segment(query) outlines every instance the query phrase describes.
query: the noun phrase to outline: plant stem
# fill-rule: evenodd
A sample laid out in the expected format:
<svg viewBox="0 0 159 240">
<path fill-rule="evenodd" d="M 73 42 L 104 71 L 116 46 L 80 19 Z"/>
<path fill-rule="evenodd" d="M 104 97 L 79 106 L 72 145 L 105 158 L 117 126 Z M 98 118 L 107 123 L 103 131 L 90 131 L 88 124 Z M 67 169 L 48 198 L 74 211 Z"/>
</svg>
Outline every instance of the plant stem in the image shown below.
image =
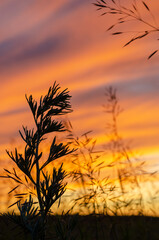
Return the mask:
<svg viewBox="0 0 159 240">
<path fill-rule="evenodd" d="M 128 13 L 129 12 L 122 10 L 124 9 L 116 9 L 116 10 L 119 14 L 123 14 L 129 16 L 127 17 L 131 17 L 139 21 L 140 21 L 146 25 L 152 28 L 156 31 L 159 31 L 159 28 L 154 26 L 155 25 L 153 25 L 146 21 L 140 16 L 135 15 L 135 12 L 134 14 Z"/>
<path fill-rule="evenodd" d="M 40 172 L 39 167 L 39 163 L 36 159 L 36 187 L 38 199 L 40 207 L 40 211 L 42 212 L 43 208 L 42 203 L 40 189 Z M 39 158 L 38 157 L 38 153 L 39 139 L 39 134 L 37 137 L 37 141 L 36 152 L 35 159 Z"/>
<path fill-rule="evenodd" d="M 41 222 L 41 223 L 40 227 L 44 228 L 44 224 L 45 218 L 44 213 L 44 209 L 41 196 L 40 187 L 40 176 L 39 161 L 37 161 L 38 157 L 39 140 L 39 132 L 37 135 L 37 140 L 36 151 L 35 155 L 36 165 L 36 188 L 38 200 L 40 208 Z M 40 240 L 44 240 L 45 238 L 45 233 L 43 228 L 42 233 Z"/>
</svg>

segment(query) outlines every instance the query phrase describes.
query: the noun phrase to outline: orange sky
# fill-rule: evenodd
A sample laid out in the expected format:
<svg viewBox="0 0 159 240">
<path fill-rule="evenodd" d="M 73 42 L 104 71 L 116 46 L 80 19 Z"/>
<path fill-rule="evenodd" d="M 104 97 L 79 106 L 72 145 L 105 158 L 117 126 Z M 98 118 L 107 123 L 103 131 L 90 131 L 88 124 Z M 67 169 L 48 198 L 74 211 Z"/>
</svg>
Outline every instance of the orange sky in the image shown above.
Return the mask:
<svg viewBox="0 0 159 240">
<path fill-rule="evenodd" d="M 127 140 L 132 140 L 132 147 L 141 153 L 143 159 L 152 164 L 151 169 L 158 170 L 158 161 L 159 153 L 158 149 L 159 139 L 159 73 L 158 62 L 159 58 L 156 54 L 151 60 L 147 61 L 147 56 L 157 48 L 156 36 L 148 37 L 142 40 L 136 42 L 125 48 L 121 47 L 129 40 L 131 35 L 127 34 L 123 36 L 113 36 L 105 30 L 113 23 L 113 18 L 104 16 L 100 18 L 100 14 L 92 4 L 92 0 L 66 0 L 50 1 L 42 0 L 38 1 L 26 0 L 6 0 L 0 2 L 0 69 L 1 79 L 0 100 L 1 104 L 0 111 L 0 163 L 2 167 L 5 165 L 6 158 L 5 149 L 12 146 L 13 142 L 18 138 L 18 131 L 22 125 L 27 125 L 32 126 L 31 115 L 25 99 L 25 94 L 32 94 L 36 99 L 46 92 L 56 79 L 62 88 L 68 88 L 72 97 L 72 107 L 74 111 L 68 117 L 71 121 L 74 127 L 76 134 L 80 135 L 87 131 L 92 130 L 92 136 L 97 138 L 98 143 L 101 144 L 105 141 L 105 133 L 106 115 L 103 111 L 102 106 L 105 102 L 104 92 L 106 87 L 111 85 L 117 89 L 118 96 L 120 100 L 120 104 L 124 110 L 119 119 L 119 129 L 122 136 Z M 152 0 L 149 4 L 159 23 L 158 13 L 159 1 Z M 130 27 L 138 27 L 135 22 Z"/>
</svg>

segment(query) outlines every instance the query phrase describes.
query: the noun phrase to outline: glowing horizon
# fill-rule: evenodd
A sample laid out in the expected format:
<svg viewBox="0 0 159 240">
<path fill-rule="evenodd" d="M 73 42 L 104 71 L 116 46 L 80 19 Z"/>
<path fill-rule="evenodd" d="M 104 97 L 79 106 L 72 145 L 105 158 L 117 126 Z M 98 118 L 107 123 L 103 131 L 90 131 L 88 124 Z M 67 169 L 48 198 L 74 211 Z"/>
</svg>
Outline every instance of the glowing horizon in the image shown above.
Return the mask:
<svg viewBox="0 0 159 240">
<path fill-rule="evenodd" d="M 130 35 L 118 36 L 113 36 L 105 31 L 113 21 L 113 17 L 109 17 L 110 24 L 107 22 L 107 17 L 100 17 L 100 14 L 92 4 L 92 1 L 68 0 L 51 1 L 47 3 L 43 0 L 38 3 L 31 1 L 7 0 L 0 4 L 0 49 L 1 57 L 0 61 L 1 83 L 1 93 L 0 98 L 1 102 L 0 115 L 1 119 L 0 130 L 1 137 L 0 142 L 0 163 L 1 167 L 0 174 L 2 174 L 3 166 L 6 166 L 7 157 L 5 151 L 19 141 L 18 130 L 24 125 L 33 126 L 32 117 L 24 95 L 28 95 L 32 94 L 34 98 L 39 99 L 41 95 L 45 95 L 49 87 L 56 81 L 62 89 L 68 88 L 72 97 L 71 101 L 73 112 L 67 116 L 72 123 L 75 133 L 79 136 L 88 131 L 92 130 L 91 136 L 97 139 L 98 146 L 101 147 L 106 141 L 106 131 L 105 127 L 107 120 L 107 116 L 102 106 L 106 102 L 105 95 L 105 87 L 112 86 L 117 89 L 117 95 L 119 99 L 119 103 L 124 110 L 119 119 L 119 131 L 122 137 L 127 141 L 132 140 L 132 149 L 140 152 L 149 168 L 157 171 L 159 166 L 157 162 L 159 155 L 158 147 L 159 133 L 158 123 L 159 121 L 159 108 L 158 104 L 159 100 L 159 80 L 158 55 L 156 55 L 148 62 L 147 58 L 157 45 L 156 41 L 151 37 L 140 40 L 135 42 L 131 45 L 124 48 L 121 47 L 130 39 Z M 154 0 L 149 4 L 158 22 L 159 20 L 158 14 L 159 3 Z M 130 24 L 133 27 L 138 26 L 136 22 Z M 0 189 L 4 189 L 3 184 L 0 184 Z"/>
</svg>

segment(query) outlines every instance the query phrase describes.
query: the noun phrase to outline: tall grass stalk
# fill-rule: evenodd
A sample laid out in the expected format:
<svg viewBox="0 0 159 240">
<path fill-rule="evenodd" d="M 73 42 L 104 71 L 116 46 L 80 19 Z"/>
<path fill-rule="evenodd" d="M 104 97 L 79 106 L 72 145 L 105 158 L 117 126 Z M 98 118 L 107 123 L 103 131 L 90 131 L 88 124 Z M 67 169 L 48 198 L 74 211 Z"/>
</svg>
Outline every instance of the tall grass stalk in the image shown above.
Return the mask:
<svg viewBox="0 0 159 240">
<path fill-rule="evenodd" d="M 107 136 L 109 140 L 106 146 L 106 150 L 112 154 L 112 160 L 107 164 L 107 168 L 108 167 L 115 170 L 118 181 L 118 185 L 120 186 L 119 196 L 120 197 L 114 200 L 114 204 L 116 204 L 116 209 L 120 211 L 120 215 L 128 215 L 132 214 L 138 215 L 142 215 L 146 213 L 146 205 L 148 205 L 144 195 L 144 191 L 142 187 L 147 178 L 149 182 L 155 178 L 156 178 L 156 172 L 152 171 L 147 171 L 145 162 L 138 158 L 130 148 L 130 144 L 125 141 L 121 136 L 119 132 L 119 127 L 118 125 L 119 121 L 119 117 L 122 111 L 121 106 L 120 108 L 119 102 L 115 88 L 109 87 L 105 90 L 106 102 L 104 106 L 104 110 L 110 118 L 106 125 Z M 151 203 L 153 206 L 153 201 Z"/>
<path fill-rule="evenodd" d="M 101 177 L 101 172 L 104 167 L 104 161 L 100 159 L 101 155 L 102 155 L 102 151 L 97 150 L 96 145 L 96 140 L 90 136 L 90 132 L 83 134 L 80 138 L 75 136 L 72 125 L 68 121 L 67 128 L 70 132 L 68 136 L 69 139 L 73 145 L 73 147 L 77 148 L 76 152 L 72 154 L 72 171 L 71 169 L 70 174 L 72 181 L 77 183 L 78 189 L 74 198 L 74 206 L 77 207 L 78 211 L 85 214 L 101 214 L 101 202 L 105 199 L 104 192 L 104 188 L 108 188 L 109 182 L 107 177 Z"/>
<path fill-rule="evenodd" d="M 106 125 L 107 138 L 107 142 L 99 152 L 97 145 L 97 140 L 91 137 L 90 138 L 91 131 L 88 132 L 79 137 L 75 135 L 72 125 L 68 120 L 65 124 L 69 132 L 68 138 L 73 147 L 78 149 L 75 153 L 71 154 L 72 158 L 73 169 L 70 173 L 72 178 L 72 182 L 76 182 L 78 186 L 78 190 L 74 193 L 74 207 L 80 212 L 86 214 L 121 215 L 133 214 L 143 215 L 145 210 L 145 201 L 141 185 L 141 178 L 148 176 L 151 177 L 151 173 L 145 170 L 145 162 L 136 157 L 129 145 L 121 136 L 118 129 L 119 117 L 122 111 L 119 104 L 116 91 L 113 87 L 107 87 L 105 93 L 106 99 L 106 103 L 104 106 L 104 110 L 109 118 Z M 113 179 L 109 176 L 108 172 L 115 172 Z"/>
<path fill-rule="evenodd" d="M 67 89 L 60 91 L 59 85 L 55 82 L 52 87 L 49 88 L 48 92 L 45 96 L 41 96 L 39 103 L 33 99 L 32 95 L 26 98 L 33 116 L 36 129 L 29 129 L 23 126 L 23 133 L 19 131 L 21 137 L 25 143 L 24 154 L 18 152 L 16 147 L 14 152 L 7 151 L 7 153 L 10 158 L 16 165 L 23 174 L 24 180 L 17 174 L 17 170 L 13 166 L 13 170 L 4 169 L 6 175 L 1 176 L 1 177 L 13 180 L 17 185 L 8 193 L 11 194 L 22 185 L 28 186 L 28 191 L 15 194 L 16 201 L 8 207 L 11 207 L 17 204 L 20 216 L 16 215 L 14 212 L 6 214 L 9 218 L 22 227 L 25 231 L 29 232 L 33 240 L 42 240 L 46 239 L 46 224 L 47 216 L 51 210 L 52 205 L 61 198 L 65 191 L 66 184 L 63 181 L 67 175 L 63 168 L 62 164 L 57 170 L 54 166 L 52 170 L 52 174 L 48 174 L 46 167 L 52 162 L 73 152 L 75 150 L 69 150 L 69 144 L 57 143 L 55 134 L 50 147 L 48 158 L 42 161 L 43 152 L 39 152 L 39 146 L 46 138 L 47 134 L 66 131 L 66 130 L 62 122 L 56 119 L 56 116 L 64 115 L 71 112 L 70 98 L 71 98 Z M 30 186 L 32 186 L 32 190 L 30 190 Z"/>
</svg>

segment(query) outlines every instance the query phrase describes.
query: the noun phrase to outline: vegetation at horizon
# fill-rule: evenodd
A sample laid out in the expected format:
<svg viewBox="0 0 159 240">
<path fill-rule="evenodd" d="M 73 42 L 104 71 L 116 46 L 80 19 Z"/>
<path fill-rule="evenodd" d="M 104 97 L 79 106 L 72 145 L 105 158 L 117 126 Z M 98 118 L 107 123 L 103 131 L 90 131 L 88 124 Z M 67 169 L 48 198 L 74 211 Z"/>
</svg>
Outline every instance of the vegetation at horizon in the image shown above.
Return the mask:
<svg viewBox="0 0 159 240">
<path fill-rule="evenodd" d="M 72 125 L 70 121 L 60 121 L 52 120 L 53 116 L 66 114 L 72 110 L 69 101 L 70 97 L 66 89 L 60 93 L 58 84 L 54 83 L 53 87 L 50 87 L 47 95 L 40 98 L 39 107 L 37 102 L 30 96 L 27 100 L 33 115 L 37 129 L 28 130 L 27 127 L 23 127 L 24 135 L 20 130 L 20 134 L 26 145 L 24 150 L 24 154 L 19 153 L 15 147 L 15 153 L 7 151 L 8 156 L 10 157 L 24 175 L 22 179 L 18 172 L 13 166 L 13 171 L 4 168 L 6 174 L 1 177 L 13 180 L 17 185 L 12 188 L 9 194 L 15 193 L 14 198 L 19 199 L 8 207 L 16 205 L 20 215 L 10 212 L 2 214 L 18 225 L 34 239 L 44 240 L 46 236 L 46 228 L 48 216 L 57 214 L 56 208 L 61 206 L 62 210 L 62 217 L 67 218 L 66 222 L 60 219 L 55 223 L 56 235 L 61 239 L 67 235 L 67 239 L 75 239 L 68 236 L 76 228 L 77 220 L 74 214 L 83 214 L 98 216 L 121 216 L 130 215 L 145 216 L 145 207 L 147 204 L 144 198 L 141 183 L 141 177 L 147 175 L 150 179 L 155 178 L 155 174 L 146 172 L 144 168 L 144 163 L 135 157 L 130 148 L 119 134 L 118 127 L 118 120 L 121 110 L 115 89 L 111 88 L 106 88 L 105 95 L 107 100 L 103 110 L 110 116 L 110 120 L 107 124 L 109 142 L 104 147 L 103 151 L 99 151 L 96 146 L 96 140 L 89 136 L 90 132 L 83 134 L 82 138 L 75 136 Z M 39 148 L 40 143 L 45 140 L 44 135 L 54 132 L 62 132 L 64 131 L 68 132 L 66 139 L 59 143 L 55 135 L 53 138 L 47 160 L 43 161 L 42 158 L 43 152 Z M 66 189 L 66 176 L 69 181 L 77 184 L 77 191 L 73 190 L 71 194 L 73 198 L 62 197 Z M 109 176 L 103 175 L 105 170 L 110 168 L 115 170 L 118 182 L 113 181 Z M 156 195 L 151 199 L 150 210 L 155 216 L 155 202 L 158 196 L 156 191 Z M 21 185 L 25 186 L 27 191 L 19 193 L 16 192 Z M 63 170 L 63 163 L 70 163 L 70 170 Z M 107 162 L 107 157 L 108 150 L 112 156 L 111 162 Z M 68 201 L 72 201 L 72 205 L 69 210 L 65 206 Z M 50 164 L 53 171 L 51 175 L 46 166 Z M 104 155 L 104 161 L 99 158 Z M 71 214 L 73 214 L 71 218 L 66 217 Z M 54 206 L 53 211 L 50 208 Z"/>
</svg>

